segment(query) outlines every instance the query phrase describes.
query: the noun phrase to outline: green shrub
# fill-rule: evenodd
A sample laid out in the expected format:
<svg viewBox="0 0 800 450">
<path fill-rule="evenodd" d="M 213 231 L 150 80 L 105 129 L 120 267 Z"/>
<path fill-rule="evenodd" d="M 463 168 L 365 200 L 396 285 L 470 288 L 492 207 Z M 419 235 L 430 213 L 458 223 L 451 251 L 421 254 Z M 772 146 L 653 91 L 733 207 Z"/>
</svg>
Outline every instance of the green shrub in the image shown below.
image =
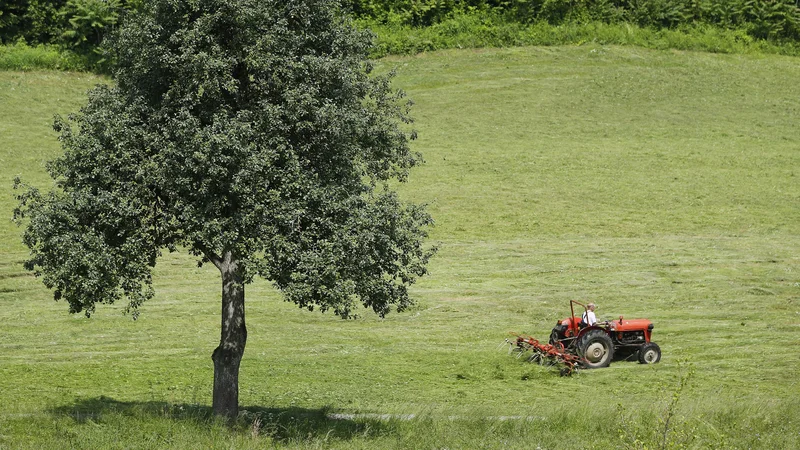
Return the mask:
<svg viewBox="0 0 800 450">
<path fill-rule="evenodd" d="M 121 0 L 67 0 L 66 7 L 59 13 L 68 19 L 69 26 L 61 35 L 66 45 L 84 54 L 97 53 L 100 46 L 105 36 L 118 22 L 122 8 Z"/>
<path fill-rule="evenodd" d="M 66 21 L 58 12 L 66 5 L 66 0 L 6 0 L 0 8 L 0 43 L 13 43 L 21 38 L 30 43 L 36 44 L 55 43 L 64 28 Z"/>
<path fill-rule="evenodd" d="M 93 66 L 103 66 L 103 61 L 98 49 L 107 33 L 114 28 L 126 11 L 140 7 L 141 0 L 7 0 L 0 5 L 0 44 L 8 45 L 20 42 L 36 45 L 58 46 L 80 55 Z M 20 55 L 20 50 L 16 49 L 13 54 Z M 30 51 L 26 49 L 23 53 L 27 55 Z M 56 52 L 52 47 L 48 52 Z"/>
</svg>

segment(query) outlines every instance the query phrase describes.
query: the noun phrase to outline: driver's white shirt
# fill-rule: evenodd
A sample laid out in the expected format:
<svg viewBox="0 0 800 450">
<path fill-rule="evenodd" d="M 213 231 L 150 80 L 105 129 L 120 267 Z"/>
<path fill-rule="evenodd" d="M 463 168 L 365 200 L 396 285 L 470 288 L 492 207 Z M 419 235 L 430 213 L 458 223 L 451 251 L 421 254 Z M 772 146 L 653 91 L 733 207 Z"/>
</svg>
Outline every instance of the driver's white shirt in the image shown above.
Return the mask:
<svg viewBox="0 0 800 450">
<path fill-rule="evenodd" d="M 585 311 L 582 318 L 589 326 L 594 325 L 597 321 L 595 314 L 593 311 Z"/>
</svg>

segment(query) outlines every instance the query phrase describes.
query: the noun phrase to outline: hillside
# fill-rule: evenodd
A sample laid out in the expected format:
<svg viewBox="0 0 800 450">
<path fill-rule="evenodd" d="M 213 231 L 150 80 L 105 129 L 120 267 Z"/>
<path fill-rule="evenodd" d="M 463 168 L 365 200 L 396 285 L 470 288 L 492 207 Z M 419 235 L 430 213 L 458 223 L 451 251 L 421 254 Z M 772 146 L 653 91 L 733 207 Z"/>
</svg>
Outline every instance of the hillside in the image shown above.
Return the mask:
<svg viewBox="0 0 800 450">
<path fill-rule="evenodd" d="M 437 223 L 431 238 L 442 247 L 427 276 L 413 290 L 419 306 L 406 313 L 347 321 L 285 305 L 267 282 L 248 287 L 248 344 L 242 365 L 240 402 L 249 412 L 233 432 L 206 418 L 211 389 L 211 352 L 218 340 L 218 283 L 214 269 L 198 268 L 189 255 L 165 254 L 155 270 L 156 295 L 135 323 L 116 306 L 100 307 L 92 320 L 73 315 L 20 266 L 27 253 L 12 222 L 14 176 L 44 189 L 50 185 L 43 164 L 60 152 L 51 124 L 53 114 L 76 111 L 90 86 L 107 80 L 84 74 L 0 72 L 0 217 L 0 353 L 0 448 L 74 447 L 251 448 L 270 445 L 305 448 L 565 448 L 563 436 L 592 435 L 577 447 L 618 448 L 681 446 L 736 448 L 797 448 L 800 444 L 800 416 L 795 408 L 800 370 L 800 140 L 800 59 L 776 56 L 722 55 L 588 45 L 584 46 L 448 51 L 379 60 L 379 70 L 399 69 L 395 82 L 416 102 L 413 112 L 420 138 L 413 144 L 427 160 L 401 189 L 404 196 L 426 202 Z M 647 317 L 655 323 L 654 338 L 664 351 L 661 363 L 649 367 L 620 360 L 607 369 L 582 371 L 570 378 L 507 356 L 496 348 L 513 330 L 545 340 L 555 322 L 568 314 L 570 298 L 596 302 L 600 319 Z"/>
</svg>

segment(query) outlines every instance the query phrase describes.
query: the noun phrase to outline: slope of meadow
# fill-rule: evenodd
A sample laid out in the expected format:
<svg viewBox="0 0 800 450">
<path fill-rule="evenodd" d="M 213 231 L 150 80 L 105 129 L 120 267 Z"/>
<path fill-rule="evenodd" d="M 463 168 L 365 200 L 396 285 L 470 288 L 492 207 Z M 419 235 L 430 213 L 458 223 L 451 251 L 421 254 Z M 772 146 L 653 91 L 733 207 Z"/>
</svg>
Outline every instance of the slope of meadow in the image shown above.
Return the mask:
<svg viewBox="0 0 800 450">
<path fill-rule="evenodd" d="M 795 406 L 800 396 L 800 142 L 800 59 L 775 56 L 718 55 L 621 47 L 581 46 L 440 52 L 378 61 L 380 71 L 398 67 L 396 82 L 414 100 L 419 138 L 414 144 L 427 160 L 401 189 L 406 197 L 426 202 L 438 223 L 431 237 L 441 247 L 428 276 L 413 289 L 419 305 L 411 312 L 346 321 L 286 305 L 266 282 L 248 287 L 248 345 L 242 365 L 240 402 L 247 411 L 232 431 L 208 418 L 212 375 L 211 352 L 218 341 L 219 279 L 212 267 L 199 269 L 185 253 L 165 254 L 156 269 L 156 295 L 135 323 L 116 306 L 100 307 L 92 320 L 73 315 L 20 266 L 27 254 L 11 221 L 13 176 L 40 187 L 50 186 L 43 164 L 60 152 L 51 125 L 53 114 L 77 110 L 89 86 L 106 80 L 83 74 L 0 72 L 0 356 L 0 448 L 196 447 L 443 448 L 640 448 L 644 447 L 799 448 L 800 417 Z M 596 301 L 600 318 L 647 317 L 655 322 L 654 339 L 663 349 L 662 363 L 650 366 L 620 360 L 610 367 L 560 378 L 555 370 L 521 362 L 496 348 L 513 331 L 544 339 L 555 322 L 569 313 L 569 299 Z"/>
</svg>

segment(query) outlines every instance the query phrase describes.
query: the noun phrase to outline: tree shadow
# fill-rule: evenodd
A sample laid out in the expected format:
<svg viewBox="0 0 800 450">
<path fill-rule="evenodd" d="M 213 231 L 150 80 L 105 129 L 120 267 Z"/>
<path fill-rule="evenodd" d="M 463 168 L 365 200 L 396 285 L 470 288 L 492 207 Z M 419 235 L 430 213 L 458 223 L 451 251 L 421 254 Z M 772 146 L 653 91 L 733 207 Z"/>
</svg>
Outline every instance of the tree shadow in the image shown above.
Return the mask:
<svg viewBox="0 0 800 450">
<path fill-rule="evenodd" d="M 366 437 L 384 435 L 393 429 L 391 421 L 383 420 L 379 417 L 359 416 L 333 413 L 330 407 L 312 409 L 295 407 L 279 408 L 256 406 L 241 407 L 239 417 L 227 423 L 213 414 L 211 407 L 202 405 L 174 403 L 159 401 L 135 402 L 120 401 L 104 396 L 93 398 L 81 398 L 70 404 L 52 408 L 47 412 L 57 417 L 67 417 L 79 424 L 101 421 L 106 417 L 118 415 L 148 419 L 156 418 L 205 426 L 224 424 L 235 430 L 267 436 L 280 442 L 311 440 L 315 438 L 349 440 L 355 437 Z"/>
</svg>

